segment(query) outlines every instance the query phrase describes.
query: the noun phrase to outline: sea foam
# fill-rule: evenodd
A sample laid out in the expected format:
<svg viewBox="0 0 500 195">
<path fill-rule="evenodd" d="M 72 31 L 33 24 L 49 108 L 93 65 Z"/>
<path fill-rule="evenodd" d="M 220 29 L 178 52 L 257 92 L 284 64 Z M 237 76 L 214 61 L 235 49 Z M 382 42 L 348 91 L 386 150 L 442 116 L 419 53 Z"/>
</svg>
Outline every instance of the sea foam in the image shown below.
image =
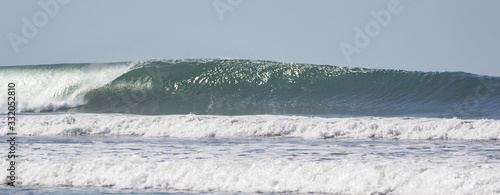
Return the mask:
<svg viewBox="0 0 500 195">
<path fill-rule="evenodd" d="M 385 193 L 406 194 L 494 194 L 500 192 L 499 167 L 472 165 L 466 163 L 444 164 L 425 162 L 389 160 L 384 162 L 372 163 L 341 161 L 311 162 L 297 162 L 278 159 L 268 161 L 256 160 L 236 161 L 227 159 L 209 160 L 178 160 L 154 161 L 135 155 L 123 158 L 96 156 L 92 158 L 74 160 L 60 156 L 58 160 L 45 160 L 29 161 L 20 163 L 18 175 L 22 185 L 59 186 L 86 187 L 106 187 L 120 189 L 167 189 L 193 191 L 265 192 L 324 193 L 355 194 Z M 6 167 L 8 162 L 1 162 L 0 167 Z"/>
<path fill-rule="evenodd" d="M 112 136 L 174 137 L 184 138 L 223 137 L 237 138 L 262 137 L 273 137 L 317 139 L 334 138 L 354 138 L 358 139 L 373 138 L 419 140 L 433 139 L 442 140 L 500 140 L 500 120 L 486 119 L 471 120 L 455 119 L 395 117 L 391 118 L 372 117 L 340 118 L 310 117 L 300 116 L 266 115 L 234 116 L 184 115 L 143 116 L 139 115 L 105 114 L 59 114 L 57 115 L 24 115 L 18 116 L 17 126 L 19 135 L 30 136 L 77 135 Z M 8 131 L 6 120 L 0 120 L 0 133 L 6 135 Z"/>
</svg>

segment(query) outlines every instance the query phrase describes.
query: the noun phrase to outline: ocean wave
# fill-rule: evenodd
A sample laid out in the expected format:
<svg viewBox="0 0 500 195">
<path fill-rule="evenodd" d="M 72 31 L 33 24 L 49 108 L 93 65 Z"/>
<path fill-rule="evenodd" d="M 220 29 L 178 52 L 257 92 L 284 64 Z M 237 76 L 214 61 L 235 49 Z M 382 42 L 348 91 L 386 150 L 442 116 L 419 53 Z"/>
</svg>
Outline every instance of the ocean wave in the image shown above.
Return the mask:
<svg viewBox="0 0 500 195">
<path fill-rule="evenodd" d="M 131 70 L 135 63 L 126 62 L 128 63 L 95 64 L 69 64 L 47 65 L 4 67 L 0 67 L 0 89 L 5 92 L 0 94 L 1 99 L 7 99 L 7 83 L 14 83 L 16 86 L 17 110 L 21 112 L 41 112 L 54 111 L 82 106 L 86 104 L 85 95 L 91 90 L 102 87 L 111 82 L 119 76 Z M 7 109 L 7 101 L 1 101 L 0 106 Z"/>
<path fill-rule="evenodd" d="M 88 113 L 122 113 L 151 115 L 166 114 L 249 115 L 252 114 L 334 114 L 360 116 L 399 116 L 424 115 L 429 117 L 496 118 L 500 115 L 500 78 L 475 75 L 461 72 L 417 72 L 397 70 L 380 70 L 319 65 L 287 63 L 257 60 L 227 59 L 188 59 L 184 60 L 151 60 L 147 61 L 99 64 L 70 64 L 35 66 L 0 67 L 0 84 L 15 81 L 18 86 L 19 112 L 45 112 L 50 111 Z M 5 102 L 0 102 L 0 106 L 5 107 Z M 6 97 L 1 92 L 0 97 Z"/>
<path fill-rule="evenodd" d="M 202 191 L 266 193 L 325 193 L 348 194 L 431 194 L 440 193 L 463 194 L 495 194 L 499 192 L 498 167 L 493 167 L 489 165 L 473 165 L 461 162 L 457 162 L 449 164 L 445 163 L 419 162 L 396 160 L 372 163 L 341 161 L 307 162 L 294 162 L 278 159 L 265 161 L 257 160 L 236 161 L 227 159 L 211 160 L 172 160 L 154 161 L 134 155 L 118 159 L 114 158 L 98 157 L 74 160 L 70 158 L 60 158 L 56 160 L 40 160 L 23 162 L 18 171 L 19 177 L 19 185 L 33 186 L 100 187 L 119 189 L 169 189 L 173 190 Z M 1 167 L 8 167 L 7 162 L 0 162 Z"/>
<path fill-rule="evenodd" d="M 131 136 L 154 137 L 200 138 L 209 137 L 228 137 L 237 138 L 270 137 L 316 139 L 338 138 L 359 139 L 393 139 L 416 140 L 496 140 L 500 139 L 500 120 L 487 119 L 475 120 L 424 118 L 386 118 L 372 117 L 350 118 L 334 118 L 287 116 L 257 115 L 249 116 L 208 116 L 186 115 L 148 116 L 133 115 L 87 114 L 74 114 L 70 115 L 43 115 L 19 116 L 16 125 L 19 130 L 18 134 L 26 136 L 45 136 L 64 135 L 83 136 L 87 135 L 94 136 Z M 0 133 L 4 135 L 8 134 L 7 121 L 3 119 L 0 123 Z"/>
</svg>

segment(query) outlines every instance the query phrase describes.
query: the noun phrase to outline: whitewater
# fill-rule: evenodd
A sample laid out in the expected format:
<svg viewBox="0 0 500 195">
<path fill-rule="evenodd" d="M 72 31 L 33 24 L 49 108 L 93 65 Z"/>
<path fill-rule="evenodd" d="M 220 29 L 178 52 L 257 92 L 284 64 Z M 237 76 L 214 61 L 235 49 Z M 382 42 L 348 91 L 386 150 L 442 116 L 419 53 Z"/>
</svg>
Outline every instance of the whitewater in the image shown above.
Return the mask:
<svg viewBox="0 0 500 195">
<path fill-rule="evenodd" d="M 65 64 L 0 67 L 0 99 L 7 99 L 7 83 L 15 83 L 17 92 L 16 124 L 18 144 L 17 187 L 0 185 L 0 191 L 7 193 L 91 194 L 102 193 L 243 194 L 295 194 L 310 193 L 333 194 L 500 194 L 500 78 L 457 72 L 424 72 L 397 70 L 384 70 L 239 59 L 185 59 L 181 60 L 156 60 L 92 64 Z M 0 139 L 9 140 L 7 115 L 3 113 L 0 122 Z M 0 101 L 0 108 L 7 113 L 7 101 Z M 10 165 L 6 157 L 0 164 L 3 170 Z"/>
</svg>

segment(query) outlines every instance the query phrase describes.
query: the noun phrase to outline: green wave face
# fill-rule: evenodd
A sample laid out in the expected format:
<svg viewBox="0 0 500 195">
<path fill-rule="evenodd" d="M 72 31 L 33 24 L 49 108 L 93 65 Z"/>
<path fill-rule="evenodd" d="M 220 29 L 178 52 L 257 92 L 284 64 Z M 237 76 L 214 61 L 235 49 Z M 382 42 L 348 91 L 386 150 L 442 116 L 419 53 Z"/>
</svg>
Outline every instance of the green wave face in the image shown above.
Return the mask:
<svg viewBox="0 0 500 195">
<path fill-rule="evenodd" d="M 6 83 L 16 82 L 19 112 L 74 112 L 97 113 L 123 113 L 152 115 L 165 114 L 186 114 L 190 113 L 217 115 L 282 114 L 311 115 L 397 116 L 457 117 L 462 118 L 500 118 L 500 78 L 475 75 L 461 72 L 413 72 L 397 70 L 379 70 L 303 64 L 295 64 L 253 60 L 219 59 L 205 60 L 194 59 L 190 60 L 153 60 L 141 62 L 127 62 L 92 64 L 68 64 L 0 67 L 0 76 L 1 90 L 6 91 Z M 0 99 L 6 99 L 6 94 L 0 92 Z M 0 102 L 0 106 L 6 108 L 6 102 Z"/>
<path fill-rule="evenodd" d="M 396 70 L 378 70 L 302 64 L 292 64 L 267 61 L 215 59 L 213 60 L 180 60 L 139 62 L 134 69 L 123 74 L 104 86 L 90 90 L 85 96 L 85 105 L 68 110 L 75 112 L 152 114 L 186 114 L 190 113 L 201 114 L 240 115 L 258 114 L 341 115 L 384 116 L 421 115 L 443 117 L 498 117 L 500 108 L 500 77 L 485 77 L 459 72 L 436 73 L 432 72 L 412 72 Z"/>
</svg>

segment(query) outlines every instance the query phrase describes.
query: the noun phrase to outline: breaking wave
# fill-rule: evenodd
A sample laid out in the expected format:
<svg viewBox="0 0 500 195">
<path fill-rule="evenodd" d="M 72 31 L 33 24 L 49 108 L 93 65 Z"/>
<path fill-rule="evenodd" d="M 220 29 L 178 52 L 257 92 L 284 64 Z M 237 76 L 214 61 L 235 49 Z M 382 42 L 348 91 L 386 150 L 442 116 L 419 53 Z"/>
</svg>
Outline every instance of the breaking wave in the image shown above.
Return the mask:
<svg viewBox="0 0 500 195">
<path fill-rule="evenodd" d="M 16 82 L 19 102 L 19 111 L 26 112 L 120 113 L 153 115 L 164 114 L 182 114 L 235 115 L 270 114 L 371 116 L 409 116 L 479 118 L 497 118 L 500 114 L 500 78 L 475 75 L 461 72 L 417 72 L 397 70 L 381 70 L 305 64 L 284 63 L 256 60 L 223 59 L 155 60 L 135 62 L 92 64 L 71 64 L 0 67 L 0 83 Z"/>
</svg>

